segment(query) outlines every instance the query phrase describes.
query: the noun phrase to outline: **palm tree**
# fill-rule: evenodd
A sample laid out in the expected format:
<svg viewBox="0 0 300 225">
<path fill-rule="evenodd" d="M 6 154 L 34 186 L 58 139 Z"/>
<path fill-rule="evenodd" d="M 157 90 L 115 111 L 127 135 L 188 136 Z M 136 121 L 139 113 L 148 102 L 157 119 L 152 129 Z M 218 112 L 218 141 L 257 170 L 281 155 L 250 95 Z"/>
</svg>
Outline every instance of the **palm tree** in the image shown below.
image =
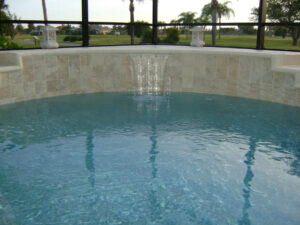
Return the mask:
<svg viewBox="0 0 300 225">
<path fill-rule="evenodd" d="M 173 23 L 174 22 L 180 23 L 187 24 L 197 23 L 198 21 L 198 19 L 196 17 L 196 12 L 193 12 L 189 11 L 187 12 L 181 12 L 183 13 L 179 14 L 178 19 L 174 21 L 173 19 Z M 189 38 L 189 34 L 188 30 L 190 27 L 191 26 L 186 26 L 188 27 L 185 27 L 187 39 Z"/>
<path fill-rule="evenodd" d="M 44 19 L 45 21 L 49 20 L 47 18 L 47 12 L 45 0 L 42 0 L 43 11 Z M 46 24 L 47 26 L 47 23 Z"/>
<path fill-rule="evenodd" d="M 9 5 L 5 4 L 5 0 L 0 0 L 0 11 L 4 10 L 8 8 L 8 6 Z"/>
<path fill-rule="evenodd" d="M 251 10 L 251 14 L 250 12 L 251 16 L 250 15 L 249 20 L 254 22 L 258 22 L 259 12 L 259 8 L 257 7 L 253 7 Z"/>
<path fill-rule="evenodd" d="M 6 3 L 5 5 L 5 0 L 0 0 L 0 19 L 4 20 L 9 19 L 9 17 L 6 11 L 4 11 L 8 9 L 8 5 Z M 6 29 L 7 25 L 5 24 L 1 24 L 0 29 L 0 36 L 4 36 L 4 33 Z"/>
<path fill-rule="evenodd" d="M 211 0 L 211 10 L 212 22 L 215 23 L 217 22 L 216 16 L 216 12 L 217 4 L 218 4 L 217 0 Z M 215 46 L 216 44 L 216 26 L 213 26 L 212 29 L 212 45 Z M 207 17 L 205 18 L 208 18 L 208 14 Z"/>
<path fill-rule="evenodd" d="M 213 14 L 214 8 L 220 24 L 221 22 L 221 18 L 224 17 L 230 18 L 231 14 L 234 15 L 234 10 L 229 7 L 228 4 L 232 2 L 231 1 L 227 1 L 222 4 L 223 3 L 220 3 L 216 0 L 212 0 L 212 3 L 209 3 L 204 6 L 202 10 L 202 17 L 210 17 L 210 16 L 214 17 Z M 220 37 L 220 33 L 221 27 L 220 25 L 219 32 L 219 39 Z M 213 21 L 214 24 L 217 21 Z M 215 20 L 213 18 L 211 19 Z M 214 7 L 211 6 L 213 5 Z"/>
<path fill-rule="evenodd" d="M 131 36 L 131 43 L 133 46 L 134 42 L 134 23 L 133 25 L 134 21 L 134 0 L 130 0 L 129 10 L 130 12 L 130 20 L 131 26 L 130 24 Z M 144 0 L 138 0 L 137 1 L 141 2 Z"/>
<path fill-rule="evenodd" d="M 222 4 L 218 4 L 217 10 L 217 14 L 219 18 L 219 23 L 221 23 L 221 18 L 223 17 L 227 17 L 225 18 L 229 19 L 231 15 L 235 16 L 234 10 L 229 7 L 228 8 L 228 4 L 232 4 L 231 3 L 230 1 L 227 1 Z"/>
</svg>

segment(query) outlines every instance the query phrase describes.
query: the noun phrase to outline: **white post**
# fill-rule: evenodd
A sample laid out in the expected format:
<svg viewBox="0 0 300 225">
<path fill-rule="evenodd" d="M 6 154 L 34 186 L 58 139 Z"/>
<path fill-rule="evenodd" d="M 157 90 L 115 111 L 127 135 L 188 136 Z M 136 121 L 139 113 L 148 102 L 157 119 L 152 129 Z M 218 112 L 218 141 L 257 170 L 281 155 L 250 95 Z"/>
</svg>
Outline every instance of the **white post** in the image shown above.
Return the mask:
<svg viewBox="0 0 300 225">
<path fill-rule="evenodd" d="M 204 31 L 206 30 L 200 27 L 195 27 L 191 29 L 192 35 L 192 40 L 190 44 L 191 46 L 198 47 L 203 47 L 205 43 L 204 40 Z"/>
<path fill-rule="evenodd" d="M 46 25 L 43 30 L 43 38 L 44 42 L 42 44 L 41 42 L 41 47 L 45 49 L 54 49 L 59 47 L 58 43 L 56 41 L 56 28 L 49 25 Z"/>
<path fill-rule="evenodd" d="M 56 31 L 57 29 L 51 26 L 49 26 L 46 22 L 46 24 L 43 30 L 43 38 L 44 42 L 41 45 L 42 48 L 47 49 L 52 49 L 60 47 L 56 41 Z M 44 19 L 45 21 L 49 20 L 47 18 L 47 12 L 45 0 L 42 0 L 43 9 Z"/>
</svg>

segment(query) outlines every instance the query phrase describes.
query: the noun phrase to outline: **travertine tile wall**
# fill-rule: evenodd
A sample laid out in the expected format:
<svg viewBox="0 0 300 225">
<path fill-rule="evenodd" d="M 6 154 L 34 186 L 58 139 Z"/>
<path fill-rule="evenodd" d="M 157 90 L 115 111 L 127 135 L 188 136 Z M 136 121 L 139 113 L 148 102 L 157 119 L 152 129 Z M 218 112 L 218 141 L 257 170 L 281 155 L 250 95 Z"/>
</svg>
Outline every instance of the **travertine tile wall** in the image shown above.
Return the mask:
<svg viewBox="0 0 300 225">
<path fill-rule="evenodd" d="M 187 92 L 193 92 L 217 94 L 250 98 L 275 102 L 287 104 L 296 106 L 300 106 L 300 88 L 295 87 L 295 74 L 289 73 L 280 73 L 272 71 L 271 66 L 271 57 L 238 56 L 210 55 L 199 55 L 181 54 L 170 56 L 168 66 L 168 72 L 172 78 L 172 91 Z"/>
<path fill-rule="evenodd" d="M 128 53 L 80 53 L 78 54 L 26 54 L 21 57 L 22 69 L 8 72 L 0 72 L 0 105 L 4 104 L 33 99 L 72 94 L 100 92 L 130 91 L 134 90 L 131 61 Z M 269 56 L 248 56 L 244 54 L 236 54 L 226 55 L 222 54 L 178 53 L 169 53 L 166 71 L 171 76 L 171 90 L 177 92 L 192 92 L 218 94 L 251 98 L 287 104 L 296 106 L 300 106 L 300 88 L 295 87 L 295 74 L 291 73 L 274 72 L 272 69 L 272 58 Z"/>
</svg>

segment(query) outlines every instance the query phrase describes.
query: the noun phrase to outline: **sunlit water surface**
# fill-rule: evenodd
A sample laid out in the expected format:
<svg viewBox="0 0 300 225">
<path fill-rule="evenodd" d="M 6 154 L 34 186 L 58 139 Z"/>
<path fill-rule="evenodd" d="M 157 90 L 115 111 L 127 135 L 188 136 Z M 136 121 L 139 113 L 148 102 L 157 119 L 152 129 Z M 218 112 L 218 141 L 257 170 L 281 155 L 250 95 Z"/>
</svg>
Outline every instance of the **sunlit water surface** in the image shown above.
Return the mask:
<svg viewBox="0 0 300 225">
<path fill-rule="evenodd" d="M 300 108 L 246 99 L 200 94 L 172 94 L 168 96 L 133 96 L 129 93 L 107 93 L 70 96 L 39 100 L 9 105 L 0 107 L 0 224 L 36 225 L 123 224 L 178 224 L 223 225 L 244 224 L 300 225 Z"/>
</svg>

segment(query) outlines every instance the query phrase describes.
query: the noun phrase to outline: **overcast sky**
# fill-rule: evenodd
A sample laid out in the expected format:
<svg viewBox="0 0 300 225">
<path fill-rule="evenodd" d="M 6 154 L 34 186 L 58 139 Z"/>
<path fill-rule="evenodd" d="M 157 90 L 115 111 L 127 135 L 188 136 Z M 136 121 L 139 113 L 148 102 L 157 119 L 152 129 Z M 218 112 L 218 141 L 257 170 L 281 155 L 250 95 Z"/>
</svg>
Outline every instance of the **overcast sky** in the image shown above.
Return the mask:
<svg viewBox="0 0 300 225">
<path fill-rule="evenodd" d="M 89 20 L 94 21 L 129 22 L 129 0 L 89 0 Z M 181 12 L 190 11 L 200 14 L 203 6 L 212 0 L 186 0 L 182 1 L 178 0 L 159 0 L 158 17 L 159 21 L 169 22 L 173 19 L 176 19 Z M 48 20 L 81 20 L 81 0 L 46 0 L 48 15 Z M 17 15 L 18 18 L 24 19 L 43 20 L 42 0 L 6 0 L 6 2 L 9 6 L 9 10 Z M 235 16 L 233 16 L 229 19 L 224 18 L 222 22 L 249 22 L 250 11 L 252 7 L 258 7 L 259 3 L 259 0 L 231 0 L 231 4 L 228 5 L 235 11 Z M 145 0 L 142 2 L 135 0 L 135 20 L 141 20 L 151 22 L 152 20 L 152 0 Z M 226 0 L 219 0 L 220 2 L 224 2 Z"/>
</svg>

